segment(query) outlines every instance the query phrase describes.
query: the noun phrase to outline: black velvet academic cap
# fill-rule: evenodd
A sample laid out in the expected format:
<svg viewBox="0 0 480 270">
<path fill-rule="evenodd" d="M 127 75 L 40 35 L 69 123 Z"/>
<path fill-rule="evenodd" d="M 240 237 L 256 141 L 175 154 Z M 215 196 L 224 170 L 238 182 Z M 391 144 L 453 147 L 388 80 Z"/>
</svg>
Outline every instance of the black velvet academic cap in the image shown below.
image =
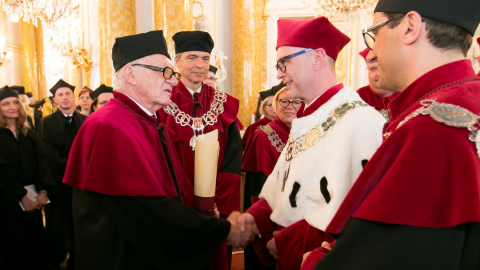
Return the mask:
<svg viewBox="0 0 480 270">
<path fill-rule="evenodd" d="M 34 97 L 32 96 L 34 95 L 30 92 L 26 92 L 25 95 L 30 98 Z"/>
<path fill-rule="evenodd" d="M 283 81 L 282 81 L 277 85 L 273 86 L 271 89 L 264 91 L 260 92 L 260 94 L 261 100 L 265 100 L 266 98 L 270 96 L 274 96 L 279 90 L 285 86 L 283 83 Z"/>
<path fill-rule="evenodd" d="M 480 22 L 480 4 L 479 0 L 464 0 L 460 1 L 456 0 L 379 0 L 374 12 L 395 13 L 405 14 L 411 11 L 416 11 L 423 17 L 448 23 L 459 27 L 467 31 L 473 36 Z"/>
<path fill-rule="evenodd" d="M 158 54 L 164 55 L 170 59 L 171 58 L 168 52 L 167 45 L 162 30 L 157 30 L 144 33 L 116 38 L 115 43 L 112 49 L 112 58 L 115 71 L 116 72 L 128 63 L 147 56 Z"/>
<path fill-rule="evenodd" d="M 214 66 L 210 65 L 209 67 L 209 71 L 214 73 L 215 75 L 218 69 Z"/>
<path fill-rule="evenodd" d="M 18 98 L 19 96 L 17 92 L 11 88 L 7 86 L 2 87 L 4 88 L 0 88 L 0 101 L 6 98 L 13 97 L 14 97 Z"/>
<path fill-rule="evenodd" d="M 198 31 L 183 31 L 175 34 L 172 38 L 175 43 L 175 52 L 176 54 L 185 52 L 190 51 L 201 51 L 209 53 L 213 50 L 214 44 L 213 40 L 208 32 Z"/>
<path fill-rule="evenodd" d="M 10 86 L 10 88 L 18 92 L 18 94 L 25 94 L 25 90 L 24 86 L 20 86 L 14 85 L 15 86 Z"/>
<path fill-rule="evenodd" d="M 113 88 L 105 85 L 106 84 L 102 84 L 96 89 L 92 92 L 91 91 L 90 96 L 92 100 L 96 98 L 101 94 L 106 93 L 113 93 Z"/>
<path fill-rule="evenodd" d="M 45 99 L 41 99 L 43 100 L 36 101 L 35 104 L 31 105 L 33 104 L 29 104 L 30 107 L 35 108 L 35 110 L 39 108 L 39 107 L 44 105 L 45 103 Z"/>
<path fill-rule="evenodd" d="M 65 87 L 71 89 L 73 93 L 74 92 L 75 86 L 69 84 L 61 79 L 49 90 L 51 92 L 54 97 L 56 92 L 59 88 L 61 88 Z"/>
</svg>

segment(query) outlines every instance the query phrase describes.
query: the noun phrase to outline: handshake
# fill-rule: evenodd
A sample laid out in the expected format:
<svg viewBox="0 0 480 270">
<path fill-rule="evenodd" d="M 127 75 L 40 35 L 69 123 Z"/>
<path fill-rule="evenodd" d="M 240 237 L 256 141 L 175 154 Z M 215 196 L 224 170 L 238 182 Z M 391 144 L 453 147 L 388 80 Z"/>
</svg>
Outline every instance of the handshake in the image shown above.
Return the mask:
<svg viewBox="0 0 480 270">
<path fill-rule="evenodd" d="M 259 231 L 256 225 L 254 217 L 250 213 L 245 213 L 241 214 L 237 211 L 230 213 L 227 219 L 231 224 L 230 231 L 227 240 L 227 244 L 232 246 L 235 248 L 244 248 L 255 240 L 255 236 L 259 234 Z"/>
</svg>

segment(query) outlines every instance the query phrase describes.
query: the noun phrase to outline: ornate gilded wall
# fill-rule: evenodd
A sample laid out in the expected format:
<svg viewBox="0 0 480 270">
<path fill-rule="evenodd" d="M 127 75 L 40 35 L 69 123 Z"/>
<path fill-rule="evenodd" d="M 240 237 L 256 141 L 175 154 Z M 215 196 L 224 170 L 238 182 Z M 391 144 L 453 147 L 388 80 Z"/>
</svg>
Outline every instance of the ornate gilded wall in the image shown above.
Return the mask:
<svg viewBox="0 0 480 270">
<path fill-rule="evenodd" d="M 172 36 L 176 33 L 182 31 L 189 31 L 193 30 L 193 14 L 192 10 L 193 0 L 179 0 L 175 1 L 167 0 L 155 0 L 154 5 L 155 10 L 154 13 L 154 26 L 156 30 L 163 30 L 167 43 L 169 50 L 173 57 L 174 48 L 174 44 L 172 40 Z"/>
<path fill-rule="evenodd" d="M 111 57 L 111 53 L 115 38 L 135 34 L 135 0 L 105 0 L 101 1 L 98 1 L 98 13 L 100 49 L 99 48 L 100 56 L 99 62 L 100 72 L 100 84 L 112 85 L 112 79 L 114 75 L 114 71 Z"/>
<path fill-rule="evenodd" d="M 38 97 L 37 70 L 37 53 L 35 33 L 35 26 L 31 24 L 21 21 L 21 31 L 22 53 L 22 58 L 23 80 L 23 84 L 25 88 L 26 92 L 30 92 L 34 93 L 36 97 Z"/>
<path fill-rule="evenodd" d="M 262 16 L 263 16 L 264 0 L 232 0 L 232 62 L 233 68 L 232 75 L 233 95 L 240 100 L 240 107 L 238 116 L 242 123 L 247 127 L 251 122 L 251 118 L 252 114 L 256 109 L 259 91 L 263 90 L 265 82 L 262 79 L 262 63 L 265 63 L 264 58 L 265 51 L 263 39 L 267 39 L 265 33 Z"/>
</svg>

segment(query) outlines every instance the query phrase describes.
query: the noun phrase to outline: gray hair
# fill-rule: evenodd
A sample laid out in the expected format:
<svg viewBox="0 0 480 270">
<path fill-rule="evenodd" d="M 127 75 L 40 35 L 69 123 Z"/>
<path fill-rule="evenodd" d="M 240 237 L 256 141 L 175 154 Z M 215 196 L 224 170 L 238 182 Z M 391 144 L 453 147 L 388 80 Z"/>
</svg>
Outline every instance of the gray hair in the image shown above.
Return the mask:
<svg viewBox="0 0 480 270">
<path fill-rule="evenodd" d="M 125 82 L 123 71 L 125 66 L 124 66 L 116 72 L 114 76 L 113 83 L 113 90 L 116 91 L 120 89 L 124 86 Z M 125 65 L 131 65 L 142 62 L 145 58 L 149 57 L 150 56 L 146 56 L 141 58 L 140 58 L 130 62 Z"/>
</svg>

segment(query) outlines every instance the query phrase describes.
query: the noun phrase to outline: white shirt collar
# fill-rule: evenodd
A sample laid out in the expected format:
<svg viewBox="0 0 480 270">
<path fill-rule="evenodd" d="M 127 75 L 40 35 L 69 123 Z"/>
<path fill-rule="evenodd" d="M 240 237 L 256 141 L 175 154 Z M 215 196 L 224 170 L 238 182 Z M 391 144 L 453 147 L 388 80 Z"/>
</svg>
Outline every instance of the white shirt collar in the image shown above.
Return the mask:
<svg viewBox="0 0 480 270">
<path fill-rule="evenodd" d="M 187 87 L 186 87 L 188 91 L 189 91 L 192 96 L 192 98 L 195 92 L 198 93 L 200 93 L 202 89 L 202 85 L 200 85 L 200 87 L 196 90 L 195 91 Z"/>
<path fill-rule="evenodd" d="M 312 104 L 321 96 L 323 95 L 323 93 L 318 96 L 310 103 L 307 105 L 305 102 L 305 106 L 304 111 Z M 337 85 L 338 84 L 340 83 L 338 82 L 333 86 L 331 87 L 333 87 Z"/>
<path fill-rule="evenodd" d="M 148 115 L 152 117 L 157 118 L 156 115 L 157 114 L 153 114 L 143 106 L 136 101 L 135 100 L 124 93 L 121 94 L 123 94 L 129 98 L 136 104 Z"/>
<path fill-rule="evenodd" d="M 66 114 L 62 112 L 62 114 L 66 117 L 72 117 L 73 115 L 73 113 L 72 113 L 69 115 Z"/>
</svg>

